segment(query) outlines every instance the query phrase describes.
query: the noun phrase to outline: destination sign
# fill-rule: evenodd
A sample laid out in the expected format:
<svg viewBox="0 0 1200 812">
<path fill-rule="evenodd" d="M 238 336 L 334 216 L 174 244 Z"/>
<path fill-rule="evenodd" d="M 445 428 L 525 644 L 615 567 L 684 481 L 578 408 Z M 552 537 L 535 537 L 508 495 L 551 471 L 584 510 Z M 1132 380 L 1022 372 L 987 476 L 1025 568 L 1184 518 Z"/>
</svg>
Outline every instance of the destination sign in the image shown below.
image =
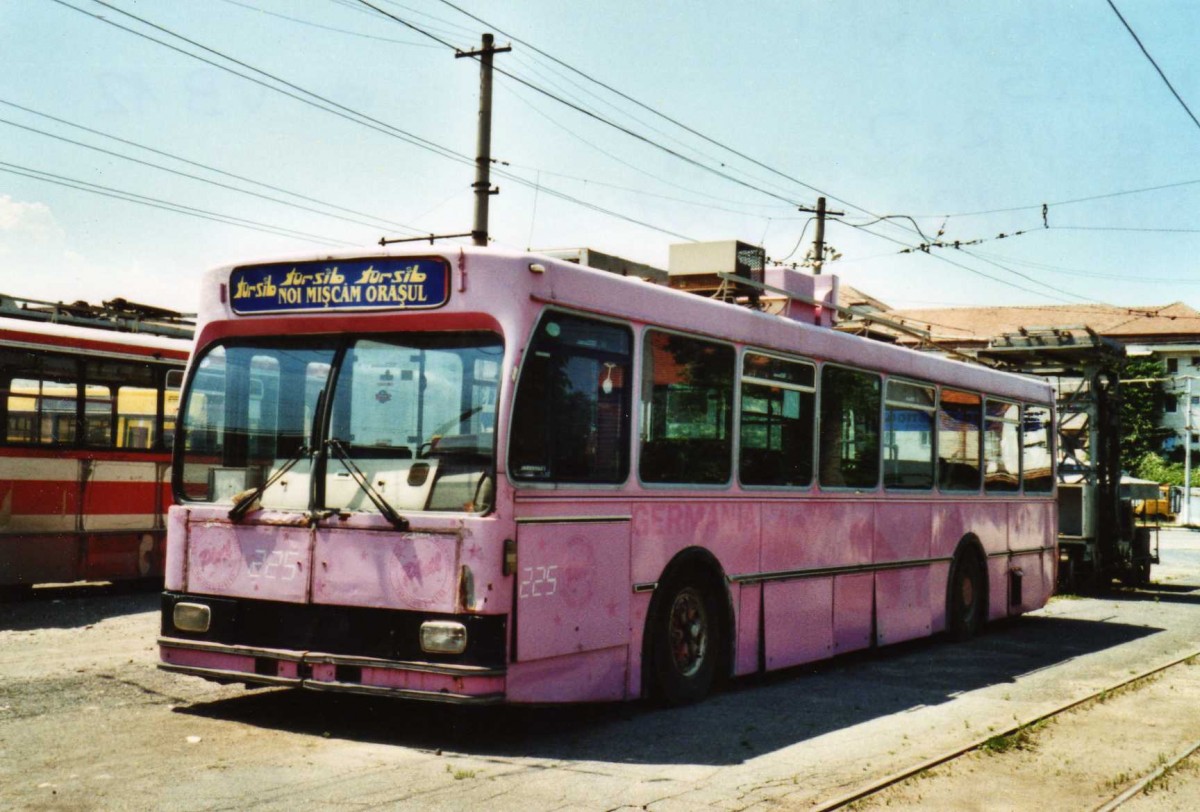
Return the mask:
<svg viewBox="0 0 1200 812">
<path fill-rule="evenodd" d="M 252 314 L 333 310 L 409 310 L 438 308 L 446 304 L 450 294 L 450 270 L 446 261 L 435 258 L 376 257 L 372 258 L 317 262 L 285 263 L 237 267 L 230 274 L 230 298 L 233 311 L 239 314 Z"/>
</svg>

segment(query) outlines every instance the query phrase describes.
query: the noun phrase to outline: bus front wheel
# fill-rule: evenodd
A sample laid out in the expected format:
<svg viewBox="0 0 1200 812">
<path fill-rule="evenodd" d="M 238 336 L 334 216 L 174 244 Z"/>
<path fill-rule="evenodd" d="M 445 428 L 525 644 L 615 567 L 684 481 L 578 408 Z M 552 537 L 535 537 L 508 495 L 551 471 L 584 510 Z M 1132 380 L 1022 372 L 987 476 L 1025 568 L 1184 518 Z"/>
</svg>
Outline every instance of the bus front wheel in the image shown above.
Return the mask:
<svg viewBox="0 0 1200 812">
<path fill-rule="evenodd" d="M 721 641 L 720 611 L 715 593 L 709 584 L 694 571 L 685 571 L 660 584 L 651 619 L 651 666 L 657 696 L 670 705 L 681 705 L 693 703 L 705 697 L 713 686 Z"/>
</svg>

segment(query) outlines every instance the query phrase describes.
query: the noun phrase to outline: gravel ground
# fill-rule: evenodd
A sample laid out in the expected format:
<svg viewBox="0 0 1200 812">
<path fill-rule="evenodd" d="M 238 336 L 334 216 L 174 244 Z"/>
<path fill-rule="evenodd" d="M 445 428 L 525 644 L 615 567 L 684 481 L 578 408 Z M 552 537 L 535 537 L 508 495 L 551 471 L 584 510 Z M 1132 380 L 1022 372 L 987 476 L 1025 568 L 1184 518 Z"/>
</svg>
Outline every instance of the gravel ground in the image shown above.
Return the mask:
<svg viewBox="0 0 1200 812">
<path fill-rule="evenodd" d="M 1152 589 L 1085 599 L 1056 599 L 1041 612 L 993 627 L 969 644 L 925 640 L 743 682 L 695 707 L 664 711 L 640 703 L 576 707 L 469 709 L 219 685 L 156 670 L 157 594 L 94 589 L 38 590 L 31 600 L 0 604 L 0 809 L 70 810 L 372 808 L 535 810 L 645 808 L 662 812 L 697 809 L 803 809 L 1042 713 L 1059 704 L 1200 648 L 1200 534 L 1169 530 Z M 1178 748 L 1187 735 L 1200 736 L 1199 666 L 1170 671 L 1160 679 L 1036 731 L 1024 746 L 941 769 L 935 778 L 893 789 L 893 805 L 964 809 L 1084 809 Z M 1150 809 L 1199 808 L 1197 768 L 1189 764 L 1135 803 Z"/>
</svg>

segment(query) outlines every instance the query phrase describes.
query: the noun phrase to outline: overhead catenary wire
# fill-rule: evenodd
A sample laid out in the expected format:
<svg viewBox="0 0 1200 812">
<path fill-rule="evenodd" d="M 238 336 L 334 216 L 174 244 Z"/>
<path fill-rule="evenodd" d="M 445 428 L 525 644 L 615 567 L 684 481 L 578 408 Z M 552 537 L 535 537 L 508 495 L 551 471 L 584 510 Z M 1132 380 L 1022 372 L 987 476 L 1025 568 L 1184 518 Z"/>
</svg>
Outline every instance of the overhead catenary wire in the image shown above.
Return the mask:
<svg viewBox="0 0 1200 812">
<path fill-rule="evenodd" d="M 444 4 L 488 27 L 605 89 L 705 141 L 773 174 L 819 195 L 824 196 L 850 208 L 867 213 L 872 216 L 878 216 L 864 208 L 768 165 L 693 128 L 641 101 L 547 53 L 526 41 L 507 33 L 491 23 L 469 12 L 448 0 L 438 0 Z"/>
<path fill-rule="evenodd" d="M 1151 55 L 1141 40 L 1112 0 L 1107 0 L 1108 4 L 1144 55 L 1154 68 L 1165 85 L 1198 129 L 1200 129 L 1200 122 L 1184 100 L 1177 91 L 1157 62 Z"/>
<path fill-rule="evenodd" d="M 93 151 L 170 174 L 293 208 L 375 229 L 378 225 L 366 221 L 324 211 L 319 209 L 263 194 L 185 172 L 103 148 L 41 130 L 0 117 L 0 123 L 9 126 L 75 146 Z M 404 227 L 416 231 L 412 227 Z"/>
<path fill-rule="evenodd" d="M 434 48 L 438 46 L 425 43 L 407 40 L 403 40 L 358 32 L 318 23 L 265 9 L 237 0 L 222 0 L 222 2 L 248 10 L 301 25 L 354 37 L 394 44 L 425 48 Z"/>
<path fill-rule="evenodd" d="M 367 218 L 388 226 L 420 232 L 416 227 L 331 203 L 326 200 L 309 196 L 239 174 L 234 173 L 163 150 L 124 138 L 25 106 L 0 98 L 0 104 L 85 132 L 180 162 L 184 164 L 300 199 L 325 206 L 331 209 Z"/>
<path fill-rule="evenodd" d="M 229 72 L 242 78 L 254 82 L 277 92 L 283 93 L 312 106 L 339 115 L 363 126 L 372 126 L 372 122 L 378 122 L 378 120 L 344 107 L 294 85 L 289 85 L 297 88 L 300 92 L 342 108 L 348 112 L 344 113 L 325 105 L 317 103 L 308 98 L 291 93 L 284 89 L 270 84 L 251 76 L 246 75 L 230 68 L 198 55 L 169 44 L 140 32 L 117 24 L 107 18 L 84 11 L 62 0 L 55 0 L 55 2 L 68 8 L 92 17 L 98 20 L 115 26 L 128 32 L 177 51 L 182 54 L 205 62 L 222 70 Z M 93 0 L 99 4 L 114 11 L 137 20 L 151 27 L 177 37 L 188 43 L 213 53 L 233 63 L 245 66 L 249 69 L 287 86 L 290 84 L 270 74 L 248 65 L 245 63 L 194 42 L 186 37 L 171 32 L 164 28 L 114 6 L 101 0 Z M 661 229 L 644 221 L 626 216 L 612 210 L 590 204 L 585 201 L 580 201 L 570 196 L 560 192 L 558 196 L 565 200 L 570 200 L 581 204 L 603 213 L 621 217 L 631 222 L 656 229 L 684 239 L 691 239 L 669 229 Z M 416 144 L 442 155 L 466 164 L 474 164 L 473 160 L 461 154 L 424 139 L 419 139 Z M 430 36 L 436 41 L 448 47 L 453 47 L 447 42 L 405 21 L 362 0 L 359 2 L 419 32 L 426 36 Z M 763 190 L 753 185 L 707 166 L 697 161 L 688 161 L 707 171 L 712 172 L 733 182 L 755 191 L 763 192 Z M 405 140 L 418 137 L 387 124 L 379 122 L 382 126 L 381 132 L 399 137 Z M 570 106 L 570 102 L 566 102 L 557 98 L 531 83 L 518 77 L 509 77 L 555 100 Z M 959 263 L 949 263 L 1003 284 L 1013 284 Z M 652 140 L 633 132 L 614 123 L 608 122 L 601 117 L 597 119 L 630 133 L 631 136 L 650 144 L 655 145 Z M 864 211 L 867 210 L 830 193 L 830 197 L 851 207 Z M 793 200 L 779 195 L 765 192 L 791 205 L 795 204 Z M 660 145 L 656 145 L 661 149 L 665 149 L 673 154 L 678 154 Z M 1018 285 L 1013 285 L 1019 289 L 1029 290 Z M 581 111 L 587 115 L 596 116 L 586 111 Z M 689 160 L 684 156 L 680 156 L 683 160 Z M 1010 268 L 1005 270 L 1013 274 Z M 379 128 L 377 125 L 372 128 Z"/>
<path fill-rule="evenodd" d="M 737 184 L 795 205 L 795 201 L 741 180 L 681 154 L 623 126 L 602 117 L 506 71 L 497 68 L 496 71 L 543 95 L 602 123 L 697 167 Z M 668 117 L 662 117 L 702 138 L 760 167 L 849 207 L 866 213 L 873 217 L 890 221 L 895 216 L 886 216 L 880 215 L 831 193 L 826 192 L 712 139 Z M 1011 286 L 1021 290 L 1039 295 L 1045 294 L 1008 281 L 939 255 L 933 255 L 942 261 L 993 281 Z M 357 0 L 360 4 L 374 9 L 380 13 L 413 30 L 423 33 L 449 47 L 453 46 L 423 31 L 419 27 L 380 8 L 367 0 Z M 444 3 L 504 35 L 533 49 L 538 50 L 521 39 L 514 37 L 488 22 L 464 11 L 446 0 L 440 0 Z M 659 115 L 659 112 L 606 85 L 559 60 L 555 60 L 566 67 L 647 109 Z M 996 267 L 1040 285 L 1050 287 L 1038 280 L 994 262 L 983 260 Z M 914 224 L 914 229 L 919 235 L 921 230 Z M 1064 301 L 1059 295 L 1051 297 Z M 883 236 L 863 229 L 868 233 Z M 1054 288 L 1056 294 L 1061 292 Z"/>
<path fill-rule="evenodd" d="M 704 171 L 738 185 L 780 200 L 791 205 L 799 205 L 796 200 L 754 185 L 693 158 L 609 119 L 583 106 L 556 94 L 534 83 L 500 67 L 493 67 L 494 71 L 540 94 L 589 118 L 621 132 L 639 142 L 663 152 Z M 413 30 L 423 33 L 457 52 L 458 48 L 428 32 L 423 31 L 412 23 L 394 15 L 366 0 L 357 0 L 363 5 L 374 9 L 383 15 Z"/>
<path fill-rule="evenodd" d="M 93 1 L 220 57 L 294 89 L 295 92 L 279 87 L 163 41 L 72 5 L 64 0 L 53 0 L 53 2 L 226 72 L 316 108 L 430 151 L 465 165 L 474 166 L 474 159 L 445 147 L 323 97 L 237 59 L 210 48 L 100 0 Z M 543 186 L 543 191 L 563 200 L 642 226 L 690 241 L 694 240 L 681 234 L 579 199 L 559 191 L 550 192 Z M 516 176 L 510 176 L 513 181 L 525 185 L 529 182 Z M 301 93 L 309 95 L 312 99 L 303 97 Z"/>
<path fill-rule="evenodd" d="M 170 211 L 212 221 L 286 237 L 298 238 L 333 246 L 353 246 L 357 243 L 252 220 L 184 205 L 167 200 L 143 195 L 56 174 L 16 164 L 0 161 L 0 171 L 103 196 L 162 210 Z"/>
<path fill-rule="evenodd" d="M 340 104 L 249 64 L 193 40 L 101 0 L 91 1 L 143 24 L 269 79 L 282 87 L 246 74 L 202 56 L 118 23 L 101 15 L 86 11 L 63 0 L 51 0 L 57 4 L 216 68 L 316 108 L 390 136 L 443 157 L 473 166 L 474 158 Z"/>
</svg>

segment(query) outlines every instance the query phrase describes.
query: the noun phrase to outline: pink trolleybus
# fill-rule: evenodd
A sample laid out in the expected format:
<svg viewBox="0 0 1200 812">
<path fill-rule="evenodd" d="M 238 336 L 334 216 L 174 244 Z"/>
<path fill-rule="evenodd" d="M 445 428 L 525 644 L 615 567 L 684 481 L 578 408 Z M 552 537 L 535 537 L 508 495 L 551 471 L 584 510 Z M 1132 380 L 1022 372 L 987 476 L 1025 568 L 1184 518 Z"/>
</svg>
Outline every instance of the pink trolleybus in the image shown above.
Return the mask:
<svg viewBox="0 0 1200 812">
<path fill-rule="evenodd" d="M 102 306 L 52 304 L 0 295 L 0 539 L 0 591 L 21 592 L 37 583 L 158 578 L 162 575 L 166 509 L 170 502 L 169 464 L 179 384 L 188 353 L 193 323 L 175 312 L 115 300 Z"/>
<path fill-rule="evenodd" d="M 697 700 L 720 680 L 939 633 L 967 637 L 987 621 L 1042 607 L 1055 583 L 1056 539 L 1050 387 L 1040 382 L 831 330 L 819 307 L 791 302 L 777 315 L 538 255 L 455 248 L 303 259 L 220 268 L 205 277 L 199 331 L 185 386 L 175 458 L 161 631 L 161 668 L 214 680 L 456 702 L 575 702 L 658 696 L 671 704 Z M 801 276 L 776 270 L 784 290 Z"/>
</svg>

